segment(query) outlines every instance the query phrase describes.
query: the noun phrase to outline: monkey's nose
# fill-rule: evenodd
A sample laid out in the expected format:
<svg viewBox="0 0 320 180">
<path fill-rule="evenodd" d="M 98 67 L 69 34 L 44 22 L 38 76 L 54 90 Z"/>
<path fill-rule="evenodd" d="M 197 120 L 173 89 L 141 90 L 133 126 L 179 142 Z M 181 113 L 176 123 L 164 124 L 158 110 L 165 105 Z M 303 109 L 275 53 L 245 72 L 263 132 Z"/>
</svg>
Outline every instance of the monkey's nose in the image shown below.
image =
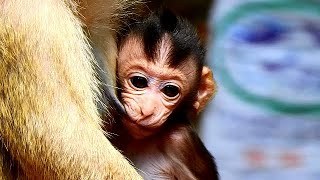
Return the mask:
<svg viewBox="0 0 320 180">
<path fill-rule="evenodd" d="M 149 116 L 153 115 L 153 114 L 155 110 L 155 106 L 150 104 L 151 105 L 146 105 L 141 108 L 141 114 L 145 119 L 145 117 L 149 117 Z"/>
<path fill-rule="evenodd" d="M 157 101 L 150 95 L 150 96 L 145 99 L 144 102 L 141 107 L 141 115 L 144 119 L 145 118 L 154 114 L 155 113 Z"/>
</svg>

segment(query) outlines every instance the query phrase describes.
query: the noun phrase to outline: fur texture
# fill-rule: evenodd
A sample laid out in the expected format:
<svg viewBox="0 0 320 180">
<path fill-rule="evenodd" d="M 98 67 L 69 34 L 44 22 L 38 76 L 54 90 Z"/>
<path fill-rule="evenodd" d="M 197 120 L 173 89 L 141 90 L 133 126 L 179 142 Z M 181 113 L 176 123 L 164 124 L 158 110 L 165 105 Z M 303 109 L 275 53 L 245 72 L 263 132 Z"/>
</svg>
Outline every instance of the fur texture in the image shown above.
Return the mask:
<svg viewBox="0 0 320 180">
<path fill-rule="evenodd" d="M 116 51 L 112 29 L 117 27 L 118 22 L 113 20 L 118 18 L 123 11 L 131 6 L 133 2 L 121 0 L 90 0 L 79 2 L 68 0 L 1 0 L 0 5 L 0 123 L 0 179 L 136 179 L 140 179 L 135 170 L 126 160 L 110 143 L 105 136 L 100 126 L 101 122 L 96 108 L 97 98 L 95 94 L 98 90 L 93 68 L 93 56 L 82 26 L 87 26 L 87 34 L 93 43 L 100 37 L 107 39 L 107 43 L 97 43 L 101 48 L 106 49 L 109 61 L 115 63 Z M 110 24 L 105 34 L 100 34 L 105 27 L 100 28 L 100 24 Z M 104 70 L 113 74 L 113 68 Z"/>
</svg>

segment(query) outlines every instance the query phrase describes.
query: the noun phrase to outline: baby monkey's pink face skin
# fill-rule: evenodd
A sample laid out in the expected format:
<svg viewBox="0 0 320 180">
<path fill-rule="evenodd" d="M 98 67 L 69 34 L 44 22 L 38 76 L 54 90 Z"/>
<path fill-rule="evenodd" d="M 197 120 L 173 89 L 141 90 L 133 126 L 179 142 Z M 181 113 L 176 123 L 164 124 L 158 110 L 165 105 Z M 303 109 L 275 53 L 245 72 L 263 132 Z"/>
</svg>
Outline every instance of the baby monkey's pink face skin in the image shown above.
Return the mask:
<svg viewBox="0 0 320 180">
<path fill-rule="evenodd" d="M 195 62 L 191 59 L 186 59 L 184 63 L 175 68 L 169 68 L 168 61 L 171 44 L 169 39 L 165 36 L 162 40 L 158 49 L 154 61 L 150 61 L 144 53 L 142 42 L 138 38 L 130 37 L 125 41 L 119 53 L 118 64 L 118 76 L 122 87 L 121 94 L 121 100 L 129 117 L 123 119 L 123 124 L 131 135 L 137 139 L 141 139 L 156 133 L 159 129 L 166 121 L 174 109 L 178 106 L 181 101 L 189 92 L 195 80 L 196 66 Z"/>
</svg>

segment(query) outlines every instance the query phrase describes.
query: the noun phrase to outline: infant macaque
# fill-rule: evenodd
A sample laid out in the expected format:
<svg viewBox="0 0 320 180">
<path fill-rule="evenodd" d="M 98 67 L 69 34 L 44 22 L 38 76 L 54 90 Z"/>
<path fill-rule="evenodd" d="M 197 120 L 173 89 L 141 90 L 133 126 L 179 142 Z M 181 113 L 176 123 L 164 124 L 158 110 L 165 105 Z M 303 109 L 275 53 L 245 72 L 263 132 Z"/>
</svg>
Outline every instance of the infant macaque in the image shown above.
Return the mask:
<svg viewBox="0 0 320 180">
<path fill-rule="evenodd" d="M 205 147 L 190 123 L 213 96 L 215 87 L 211 71 L 208 67 L 204 66 L 204 57 L 205 51 L 194 28 L 185 20 L 176 16 L 168 10 L 163 10 L 152 14 L 141 23 L 135 25 L 120 43 L 117 72 L 120 89 L 119 96 L 127 114 L 122 120 L 118 133 L 119 137 L 114 139 L 114 143 L 134 164 L 140 170 L 140 174 L 146 179 L 179 179 L 183 180 L 190 179 L 219 179 L 214 159 Z"/>
</svg>

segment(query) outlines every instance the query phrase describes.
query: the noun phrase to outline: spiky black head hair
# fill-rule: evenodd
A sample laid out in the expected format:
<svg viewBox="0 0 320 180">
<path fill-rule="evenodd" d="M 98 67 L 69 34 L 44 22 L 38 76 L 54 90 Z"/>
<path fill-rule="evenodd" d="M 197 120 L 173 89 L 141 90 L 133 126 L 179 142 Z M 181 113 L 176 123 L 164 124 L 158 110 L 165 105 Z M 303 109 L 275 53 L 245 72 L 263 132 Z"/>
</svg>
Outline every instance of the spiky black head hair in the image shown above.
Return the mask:
<svg viewBox="0 0 320 180">
<path fill-rule="evenodd" d="M 203 46 L 201 44 L 200 39 L 195 28 L 186 20 L 180 17 L 178 17 L 168 9 L 162 9 L 156 12 L 155 12 L 150 15 L 140 23 L 136 23 L 129 33 L 129 35 L 133 35 L 141 39 L 144 45 L 144 50 L 146 55 L 150 61 L 155 61 L 158 52 L 159 46 L 165 35 L 169 36 L 171 43 L 170 52 L 170 56 L 168 60 L 168 65 L 175 67 L 183 63 L 189 57 L 193 58 L 196 63 L 197 67 L 197 72 L 200 72 L 202 66 L 203 68 L 205 51 Z"/>
</svg>

